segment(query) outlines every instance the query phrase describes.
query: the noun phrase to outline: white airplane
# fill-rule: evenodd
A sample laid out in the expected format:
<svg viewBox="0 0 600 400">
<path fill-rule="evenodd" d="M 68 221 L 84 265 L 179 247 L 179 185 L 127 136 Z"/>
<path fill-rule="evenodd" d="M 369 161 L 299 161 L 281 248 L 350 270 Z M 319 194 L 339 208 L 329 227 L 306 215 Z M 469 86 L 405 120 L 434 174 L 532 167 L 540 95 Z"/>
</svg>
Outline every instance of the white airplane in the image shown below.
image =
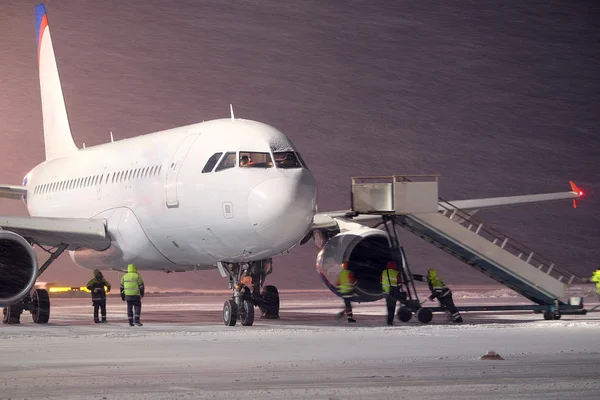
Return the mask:
<svg viewBox="0 0 600 400">
<path fill-rule="evenodd" d="M 47 290 L 34 287 L 35 282 L 51 263 L 67 249 L 75 264 L 87 268 L 123 270 L 132 262 L 141 271 L 182 271 L 218 269 L 223 277 L 228 277 L 234 296 L 225 302 L 223 310 L 224 323 L 233 327 L 239 319 L 243 325 L 253 325 L 255 306 L 259 307 L 264 318 L 279 318 L 279 297 L 276 287 L 264 284 L 266 277 L 272 270 L 272 258 L 315 236 L 321 249 L 332 235 L 356 232 L 365 241 L 385 235 L 383 231 L 360 225 L 361 217 L 350 220 L 345 211 L 317 213 L 317 195 L 315 179 L 291 141 L 279 130 L 263 123 L 235 118 L 231 109 L 231 117 L 180 127 L 96 146 L 79 149 L 72 139 L 44 4 L 35 7 L 40 87 L 46 160 L 33 168 L 24 178 L 22 186 L 0 184 L 0 197 L 23 200 L 31 217 L 0 216 L 0 306 L 4 307 L 4 322 L 18 322 L 23 309 L 30 311 L 36 324 L 49 322 L 50 306 Z M 576 198 L 580 195 L 572 191 L 532 196 L 459 201 L 455 205 L 470 209 L 526 202 Z M 34 244 L 51 254 L 48 260 L 38 268 Z M 344 260 L 344 251 L 337 251 L 340 265 Z"/>
</svg>

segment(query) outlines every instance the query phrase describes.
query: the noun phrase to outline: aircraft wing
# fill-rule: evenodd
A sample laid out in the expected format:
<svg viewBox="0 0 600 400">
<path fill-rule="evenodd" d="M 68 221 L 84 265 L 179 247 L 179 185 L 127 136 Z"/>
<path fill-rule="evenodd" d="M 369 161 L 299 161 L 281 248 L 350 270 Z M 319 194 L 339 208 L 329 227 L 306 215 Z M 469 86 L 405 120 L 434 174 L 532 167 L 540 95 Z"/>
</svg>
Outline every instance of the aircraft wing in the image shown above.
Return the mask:
<svg viewBox="0 0 600 400">
<path fill-rule="evenodd" d="M 571 181 L 571 191 L 563 192 L 515 196 L 449 201 L 440 201 L 438 207 L 439 211 L 459 209 L 472 216 L 478 209 L 518 204 L 572 199 L 576 208 L 576 200 L 583 196 L 583 192 Z M 381 221 L 381 216 L 372 214 L 360 214 L 356 216 L 352 216 L 352 210 L 337 211 L 318 213 L 314 216 L 312 229 L 333 229 L 339 227 L 335 219 L 344 219 L 365 224 L 375 223 Z"/>
<path fill-rule="evenodd" d="M 111 239 L 107 232 L 104 220 L 100 220 L 77 218 L 20 217 L 11 216 L 0 216 L 0 229 L 16 233 L 27 239 L 29 239 L 39 245 L 56 247 L 62 244 L 68 244 L 67 250 L 74 250 L 80 248 L 86 248 L 101 251 L 107 249 L 110 245 Z"/>
<path fill-rule="evenodd" d="M 27 189 L 23 186 L 11 185 L 0 185 L 0 198 L 3 198 L 19 200 L 27 193 Z"/>
</svg>

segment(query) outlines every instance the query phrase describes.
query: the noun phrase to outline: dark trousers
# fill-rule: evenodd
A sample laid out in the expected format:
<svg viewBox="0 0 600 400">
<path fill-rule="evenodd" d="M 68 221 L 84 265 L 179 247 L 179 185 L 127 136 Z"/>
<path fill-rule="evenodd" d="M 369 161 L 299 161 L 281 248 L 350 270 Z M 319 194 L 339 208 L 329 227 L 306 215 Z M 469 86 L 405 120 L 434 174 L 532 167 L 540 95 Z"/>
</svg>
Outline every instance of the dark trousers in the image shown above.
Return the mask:
<svg viewBox="0 0 600 400">
<path fill-rule="evenodd" d="M 141 301 L 140 297 L 129 297 L 126 299 L 127 305 L 127 313 L 128 319 L 130 323 L 134 322 L 139 323 L 141 314 Z"/>
<path fill-rule="evenodd" d="M 106 322 L 106 299 L 103 299 L 99 300 L 93 300 L 94 314 L 94 320 L 95 322 L 99 322 L 99 310 L 100 308 L 102 318 L 102 322 Z"/>
<path fill-rule="evenodd" d="M 344 298 L 344 313 L 349 317 L 347 318 L 352 318 L 353 316 L 352 308 L 350 298 Z"/>
<path fill-rule="evenodd" d="M 387 318 L 387 324 L 389 325 L 393 325 L 393 323 L 395 311 L 397 301 L 394 297 L 390 296 L 386 297 Z"/>
<path fill-rule="evenodd" d="M 437 299 L 439 300 L 440 306 L 441 306 L 447 309 L 450 313 L 454 322 L 462 322 L 462 318 L 460 314 L 453 301 L 452 294 L 450 291 L 448 294 Z"/>
<path fill-rule="evenodd" d="M 351 295 L 347 295 L 346 297 L 343 297 L 344 305 L 344 310 L 343 310 L 337 314 L 337 318 L 341 318 L 345 315 L 346 315 L 349 322 L 353 322 L 353 314 L 351 302 Z"/>
</svg>

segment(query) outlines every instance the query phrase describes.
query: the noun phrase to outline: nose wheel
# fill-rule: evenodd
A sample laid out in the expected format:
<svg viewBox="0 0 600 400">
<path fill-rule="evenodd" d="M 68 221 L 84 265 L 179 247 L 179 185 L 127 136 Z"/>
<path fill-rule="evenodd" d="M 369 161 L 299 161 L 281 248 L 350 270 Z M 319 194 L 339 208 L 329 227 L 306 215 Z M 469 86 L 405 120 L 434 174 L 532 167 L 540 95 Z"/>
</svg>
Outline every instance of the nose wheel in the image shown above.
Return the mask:
<svg viewBox="0 0 600 400">
<path fill-rule="evenodd" d="M 238 318 L 243 326 L 252 326 L 255 318 L 255 312 L 254 307 L 259 307 L 261 314 L 261 318 L 270 319 L 278 319 L 280 306 L 279 301 L 279 295 L 276 287 L 271 285 L 264 285 L 265 277 L 272 271 L 272 266 L 270 260 L 265 260 L 249 263 L 241 263 L 237 264 L 233 263 L 224 264 L 225 270 L 229 273 L 230 287 L 233 291 L 233 298 L 225 302 L 223 308 L 223 321 L 226 326 L 235 326 Z"/>
<path fill-rule="evenodd" d="M 238 309 L 237 304 L 231 299 L 225 302 L 223 308 L 223 321 L 226 326 L 235 326 L 238 318 Z"/>
<path fill-rule="evenodd" d="M 240 321 L 243 326 L 252 326 L 254 321 L 254 306 L 251 300 L 247 299 L 242 299 L 242 306 L 240 312 Z"/>
</svg>

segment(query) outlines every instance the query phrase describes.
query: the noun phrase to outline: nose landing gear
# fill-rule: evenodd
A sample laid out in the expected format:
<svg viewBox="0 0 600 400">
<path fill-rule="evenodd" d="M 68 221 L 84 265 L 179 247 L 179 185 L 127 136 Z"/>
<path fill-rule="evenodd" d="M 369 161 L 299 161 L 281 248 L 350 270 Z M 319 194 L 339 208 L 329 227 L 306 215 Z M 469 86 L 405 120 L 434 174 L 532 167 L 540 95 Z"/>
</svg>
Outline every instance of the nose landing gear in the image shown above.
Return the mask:
<svg viewBox="0 0 600 400">
<path fill-rule="evenodd" d="M 224 268 L 228 273 L 230 281 L 230 287 L 233 291 L 233 297 L 224 303 L 223 310 L 223 321 L 226 326 L 235 326 L 238 319 L 244 327 L 253 325 L 255 316 L 254 307 L 259 307 L 261 314 L 261 318 L 270 319 L 279 319 L 279 295 L 276 287 L 271 285 L 264 286 L 266 276 L 272 272 L 272 268 L 271 259 L 247 263 L 223 263 Z"/>
</svg>

